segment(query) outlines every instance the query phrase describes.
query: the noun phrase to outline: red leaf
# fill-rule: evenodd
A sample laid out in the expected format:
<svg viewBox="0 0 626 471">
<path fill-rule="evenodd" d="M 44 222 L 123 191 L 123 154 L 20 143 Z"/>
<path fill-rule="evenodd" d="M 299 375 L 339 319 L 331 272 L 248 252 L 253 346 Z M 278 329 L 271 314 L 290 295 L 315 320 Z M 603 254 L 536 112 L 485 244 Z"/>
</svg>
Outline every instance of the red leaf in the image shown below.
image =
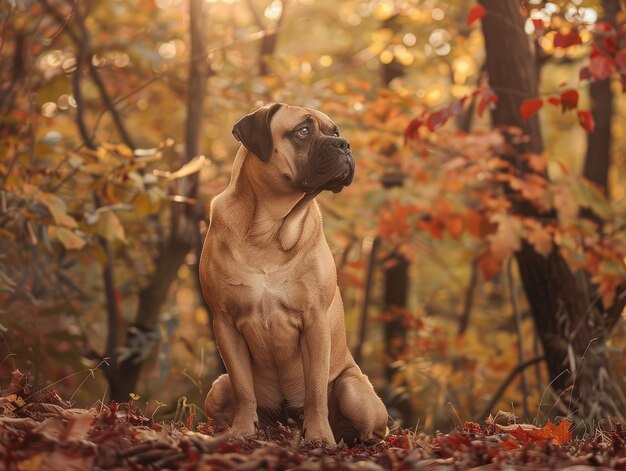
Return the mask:
<svg viewBox="0 0 626 471">
<path fill-rule="evenodd" d="M 562 111 L 564 112 L 568 110 L 577 108 L 579 99 L 579 93 L 576 89 L 571 89 L 565 91 L 561 93 L 560 98 L 561 99 Z"/>
<path fill-rule="evenodd" d="M 598 21 L 595 25 L 595 29 L 597 32 L 601 32 L 606 33 L 612 30 L 614 28 L 613 27 L 609 22 L 605 21 Z"/>
<path fill-rule="evenodd" d="M 404 134 L 404 142 L 405 146 L 409 139 L 415 139 L 418 137 L 419 129 L 423 122 L 419 118 L 415 118 L 411 120 L 405 129 Z"/>
<path fill-rule="evenodd" d="M 195 418 L 195 412 L 192 412 L 188 418 L 186 420 L 185 424 L 187 429 L 191 430 L 192 425 Z"/>
<path fill-rule="evenodd" d="M 595 123 L 594 119 L 592 115 L 589 111 L 583 110 L 579 110 L 578 115 L 579 123 L 583 129 L 590 133 L 594 131 L 595 127 Z"/>
<path fill-rule="evenodd" d="M 471 9 L 468 14 L 467 20 L 467 24 L 470 25 L 476 21 L 484 17 L 487 12 L 485 8 L 482 5 L 478 4 Z"/>
<path fill-rule="evenodd" d="M 566 48 L 575 45 L 582 44 L 582 40 L 579 34 L 576 30 L 572 29 L 568 33 L 564 34 L 560 32 L 557 32 L 554 37 L 553 43 L 555 48 Z"/>
<path fill-rule="evenodd" d="M 543 31 L 544 27 L 544 22 L 542 19 L 538 18 L 533 18 L 532 21 L 536 31 Z"/>
<path fill-rule="evenodd" d="M 531 116 L 538 112 L 543 106 L 543 99 L 539 98 L 534 99 L 525 99 L 520 108 L 520 112 L 522 119 L 527 120 Z"/>
<path fill-rule="evenodd" d="M 616 40 L 614 36 L 609 36 L 604 39 L 604 45 L 606 52 L 607 52 L 611 54 L 615 53 L 617 50 L 617 45 Z"/>
<path fill-rule="evenodd" d="M 602 54 L 596 54 L 591 57 L 589 65 L 589 70 L 593 79 L 597 80 L 601 80 L 610 77 L 616 70 L 616 65 L 614 60 L 610 57 L 606 55 Z"/>
<path fill-rule="evenodd" d="M 621 69 L 622 73 L 626 73 L 626 50 L 622 50 L 616 55 L 615 60 L 616 65 Z"/>
<path fill-rule="evenodd" d="M 581 68 L 579 74 L 579 80 L 588 80 L 592 78 L 590 70 L 588 66 Z"/>
<path fill-rule="evenodd" d="M 433 131 L 441 127 L 446 123 L 450 116 L 450 108 L 446 107 L 431 114 L 428 118 L 426 124 L 430 131 Z"/>
<path fill-rule="evenodd" d="M 547 101 L 552 105 L 555 106 L 559 106 L 561 105 L 561 101 L 559 98 L 553 97 L 549 97 Z"/>
</svg>

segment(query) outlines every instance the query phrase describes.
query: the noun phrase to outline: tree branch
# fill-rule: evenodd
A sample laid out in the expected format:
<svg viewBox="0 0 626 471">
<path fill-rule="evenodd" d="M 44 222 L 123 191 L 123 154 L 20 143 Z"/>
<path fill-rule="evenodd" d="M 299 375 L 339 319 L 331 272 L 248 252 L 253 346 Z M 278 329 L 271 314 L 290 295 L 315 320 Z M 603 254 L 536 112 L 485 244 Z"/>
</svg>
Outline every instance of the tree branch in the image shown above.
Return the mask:
<svg viewBox="0 0 626 471">
<path fill-rule="evenodd" d="M 501 384 L 496 392 L 492 397 L 490 401 L 476 421 L 480 423 L 484 421 L 488 416 L 508 387 L 518 374 L 525 370 L 528 367 L 539 363 L 545 359 L 544 355 L 539 357 L 535 357 L 520 363 L 513 369 Z"/>
<path fill-rule="evenodd" d="M 369 237 L 363 240 L 362 249 L 363 253 L 362 258 L 366 258 L 366 275 L 363 288 L 362 295 L 359 318 L 359 326 L 357 344 L 354 353 L 354 357 L 357 364 L 361 362 L 363 346 L 365 342 L 366 330 L 368 315 L 368 310 L 371 299 L 371 293 L 373 276 L 377 253 L 381 242 L 380 238 L 377 236 L 373 238 Z"/>
</svg>

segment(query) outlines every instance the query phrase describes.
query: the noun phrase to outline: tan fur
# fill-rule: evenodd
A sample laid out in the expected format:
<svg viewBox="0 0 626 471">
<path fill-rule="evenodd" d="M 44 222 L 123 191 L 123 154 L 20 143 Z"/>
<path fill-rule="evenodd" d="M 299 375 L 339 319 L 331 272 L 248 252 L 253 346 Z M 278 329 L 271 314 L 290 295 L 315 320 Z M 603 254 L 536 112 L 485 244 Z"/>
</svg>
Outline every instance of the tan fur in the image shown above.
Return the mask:
<svg viewBox="0 0 626 471">
<path fill-rule="evenodd" d="M 332 255 L 323 233 L 321 214 L 312 194 L 297 191 L 281 175 L 288 174 L 295 178 L 298 157 L 283 135 L 306 114 L 312 114 L 321 125 L 333 124 L 327 116 L 314 110 L 283 105 L 270 122 L 275 150 L 268 162 L 263 162 L 242 146 L 236 155 L 231 182 L 227 189 L 212 200 L 211 218 L 200 261 L 200 277 L 203 293 L 214 314 L 214 325 L 217 343 L 228 372 L 216 381 L 207 396 L 205 406 L 207 414 L 228 425 L 233 436 L 254 435 L 261 411 L 278 411 L 286 405 L 292 409 L 303 408 L 305 436 L 306 440 L 320 440 L 331 444 L 340 439 L 365 441 L 386 436 L 387 412 L 367 378 L 356 365 L 346 345 L 343 307 L 336 280 L 336 269 Z"/>
</svg>

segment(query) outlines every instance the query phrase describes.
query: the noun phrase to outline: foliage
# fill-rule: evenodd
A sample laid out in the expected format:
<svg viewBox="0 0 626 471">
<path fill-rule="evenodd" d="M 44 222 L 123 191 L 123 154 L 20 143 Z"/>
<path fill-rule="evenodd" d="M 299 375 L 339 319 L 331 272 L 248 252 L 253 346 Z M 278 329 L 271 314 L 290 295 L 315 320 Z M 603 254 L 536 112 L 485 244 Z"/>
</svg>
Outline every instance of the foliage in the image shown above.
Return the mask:
<svg viewBox="0 0 626 471">
<path fill-rule="evenodd" d="M 99 403 L 89 409 L 74 408 L 52 390 L 35 392 L 16 377 L 0 399 L 2 414 L 0 418 L 0 459 L 7 469 L 87 469 L 93 467 L 108 469 L 119 467 L 138 469 L 252 469 L 367 469 L 411 469 L 435 466 L 444 469 L 470 468 L 486 465 L 560 468 L 599 464 L 608 469 L 621 469 L 625 461 L 626 430 L 620 423 L 611 423 L 595 435 L 573 440 L 569 420 L 562 420 L 557 426 L 550 422 L 541 428 L 523 424 L 501 425 L 492 417 L 483 424 L 467 422 L 451 433 L 432 436 L 406 431 L 390 435 L 381 443 L 370 447 L 362 445 L 350 448 L 343 445 L 333 448 L 303 442 L 299 431 L 282 426 L 260 432 L 256 438 L 247 440 L 229 439 L 209 423 L 203 422 L 194 425 L 192 415 L 186 420 L 159 422 L 132 403 Z"/>
<path fill-rule="evenodd" d="M 485 53 L 479 25 L 487 10 L 463 1 L 288 1 L 214 2 L 209 8 L 207 34 L 209 74 L 202 148 L 207 160 L 197 159 L 182 170 L 184 106 L 189 65 L 206 58 L 191 57 L 186 30 L 187 6 L 179 0 L 66 2 L 41 0 L 3 4 L 0 77 L 0 281 L 0 329 L 7 343 L 1 369 L 4 378 L 19 364 L 38 385 L 61 378 L 109 355 L 126 355 L 121 343 L 136 314 L 139 294 L 154 273 L 155 260 L 170 234 L 169 217 L 176 202 L 195 204 L 182 194 L 178 179 L 191 171 L 200 174 L 199 209 L 206 215 L 209 199 L 225 187 L 236 146 L 229 129 L 235 120 L 263 102 L 281 101 L 319 107 L 339 123 L 343 135 L 350 139 L 357 161 L 357 180 L 341 194 L 321 196 L 327 235 L 336 254 L 346 309 L 350 344 L 356 344 L 366 264 L 362 241 L 380 235 L 385 242 L 376 262 L 363 366 L 380 391 L 410 396 L 420 425 L 433 431 L 450 424 L 450 402 L 463 418 L 474 419 L 520 359 L 514 340 L 520 338 L 525 359 L 538 355 L 525 299 L 519 299 L 522 327 L 515 330 L 513 300 L 521 288 L 510 256 L 525 242 L 546 256 L 555 246 L 573 269 L 591 275 L 606 308 L 612 304 L 624 276 L 624 224 L 626 135 L 624 95 L 616 97 L 611 188 L 606 196 L 579 176 L 586 133 L 594 128 L 587 91 L 588 81 L 609 77 L 617 91 L 624 85 L 624 15 L 615 29 L 597 21 L 599 2 L 526 2 L 527 28 L 544 61 L 540 96 L 528 97 L 519 113 L 526 119 L 539 112 L 545 127 L 546 154 L 526 154 L 521 163 L 531 171 L 522 174 L 501 154 L 523 137 L 517 129 L 492 129 L 487 118 L 502 91 L 489 88 L 481 71 Z M 142 396 L 171 403 L 184 394 L 198 402 L 218 370 L 214 346 L 195 280 L 195 255 L 192 250 L 179 271 L 160 316 L 156 342 L 146 341 L 147 368 L 138 389 Z M 409 309 L 381 312 L 382 272 L 392 251 L 399 251 L 413 262 Z M 511 387 L 496 405 L 505 410 L 530 402 L 524 420 L 559 408 L 557 399 L 545 396 L 548 380 L 540 366 L 526 377 L 527 389 Z M 398 358 L 385 357 L 381 325 L 400 316 L 409 331 L 409 348 Z M 624 322 L 615 327 L 607 349 L 617 377 L 626 375 Z M 479 273 L 469 330 L 456 336 L 475 269 Z M 76 394 L 83 406 L 104 394 L 106 388 L 99 375 Z M 522 200 L 555 217 L 527 218 L 511 211 L 511 204 Z M 455 453 L 418 456 L 406 449 L 398 459 L 448 459 Z M 391 385 L 386 385 L 381 370 L 387 363 L 400 367 Z M 403 71 L 384 88 L 380 78 L 388 65 Z M 276 32 L 276 48 L 260 57 L 260 42 Z M 104 275 L 109 266 L 113 272 L 114 296 L 107 296 Z M 119 308 L 115 332 L 106 308 L 113 302 Z M 578 217 L 580 208 L 589 208 L 603 223 Z M 60 385 L 67 392 L 77 388 L 79 377 Z M 262 61 L 269 66 L 270 74 L 256 74 Z M 383 191 L 389 180 L 405 183 Z M 469 121 L 474 132 L 457 132 Z M 78 67 L 81 50 L 88 60 Z M 108 352 L 109 336 L 117 348 Z"/>
</svg>

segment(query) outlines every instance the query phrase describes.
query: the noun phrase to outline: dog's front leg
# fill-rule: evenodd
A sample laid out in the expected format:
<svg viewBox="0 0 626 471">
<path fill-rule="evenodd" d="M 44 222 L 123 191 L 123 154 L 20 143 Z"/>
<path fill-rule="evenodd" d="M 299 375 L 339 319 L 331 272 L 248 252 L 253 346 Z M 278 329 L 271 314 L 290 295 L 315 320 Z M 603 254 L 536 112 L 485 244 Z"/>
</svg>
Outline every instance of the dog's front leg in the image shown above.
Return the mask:
<svg viewBox="0 0 626 471">
<path fill-rule="evenodd" d="M 251 359 L 247 343 L 244 338 L 237 330 L 229 318 L 222 314 L 215 317 L 214 326 L 216 340 L 230 380 L 234 397 L 234 407 L 233 422 L 229 431 L 234 437 L 245 437 L 255 434 L 258 423 L 256 398 L 254 392 Z"/>
<path fill-rule="evenodd" d="M 304 406 L 304 421 L 305 439 L 312 441 L 321 441 L 334 445 L 335 441 L 328 419 L 328 385 L 330 361 L 330 331 L 327 312 L 319 313 L 310 312 L 307 317 L 301 337 L 301 351 L 303 367 L 305 391 Z"/>
</svg>

